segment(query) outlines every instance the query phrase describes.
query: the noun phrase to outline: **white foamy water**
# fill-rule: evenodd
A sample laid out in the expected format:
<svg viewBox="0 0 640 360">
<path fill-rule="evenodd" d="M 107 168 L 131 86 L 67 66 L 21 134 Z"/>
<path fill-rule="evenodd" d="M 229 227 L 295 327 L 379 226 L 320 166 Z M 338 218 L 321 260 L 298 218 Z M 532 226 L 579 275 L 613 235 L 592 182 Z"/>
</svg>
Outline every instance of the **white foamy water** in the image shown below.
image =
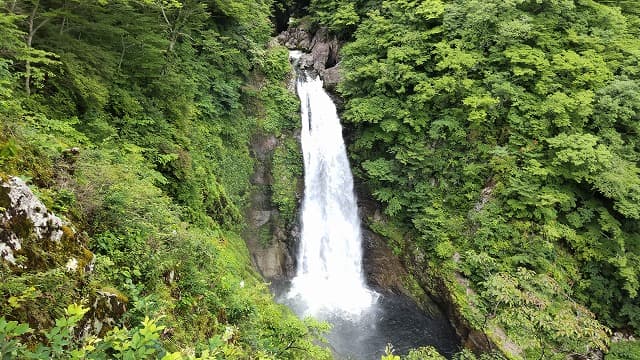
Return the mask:
<svg viewBox="0 0 640 360">
<path fill-rule="evenodd" d="M 320 79 L 304 73 L 298 76 L 297 91 L 301 101 L 301 118 L 302 122 L 301 141 L 304 160 L 305 188 L 302 209 L 302 229 L 297 261 L 298 268 L 287 297 L 302 302 L 305 315 L 314 315 L 342 313 L 346 318 L 355 318 L 375 303 L 378 295 L 367 288 L 362 272 L 362 257 L 361 230 L 351 172 L 342 135 L 342 129 L 334 103 L 324 90 Z M 294 52 L 291 57 L 295 59 L 301 55 Z"/>
</svg>

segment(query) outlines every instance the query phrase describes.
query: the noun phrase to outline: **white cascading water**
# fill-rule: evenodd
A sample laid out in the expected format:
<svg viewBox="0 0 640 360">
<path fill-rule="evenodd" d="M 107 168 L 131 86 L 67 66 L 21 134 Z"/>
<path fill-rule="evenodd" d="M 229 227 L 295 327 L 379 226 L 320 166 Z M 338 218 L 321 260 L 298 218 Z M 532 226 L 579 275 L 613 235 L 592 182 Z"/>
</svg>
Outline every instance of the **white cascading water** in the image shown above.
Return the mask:
<svg viewBox="0 0 640 360">
<path fill-rule="evenodd" d="M 362 257 L 360 221 L 353 186 L 353 180 L 342 135 L 342 129 L 334 103 L 324 90 L 322 81 L 319 77 L 303 73 L 298 76 L 297 91 L 301 101 L 301 118 L 302 122 L 301 141 L 304 161 L 305 187 L 302 208 L 302 228 L 297 263 L 297 271 L 287 298 L 303 300 L 306 315 L 319 315 L 325 312 L 332 313 L 339 312 L 354 318 L 370 307 L 377 300 L 377 294 L 366 287 L 362 272 Z M 292 59 L 300 58 L 300 53 L 292 52 Z"/>
</svg>

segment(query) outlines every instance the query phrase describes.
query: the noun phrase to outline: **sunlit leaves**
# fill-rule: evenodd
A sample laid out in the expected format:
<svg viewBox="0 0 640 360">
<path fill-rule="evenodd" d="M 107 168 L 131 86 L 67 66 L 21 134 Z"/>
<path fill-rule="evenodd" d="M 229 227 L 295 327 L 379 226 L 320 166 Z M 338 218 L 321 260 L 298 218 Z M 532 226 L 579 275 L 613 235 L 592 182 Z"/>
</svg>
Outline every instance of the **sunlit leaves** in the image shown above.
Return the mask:
<svg viewBox="0 0 640 360">
<path fill-rule="evenodd" d="M 394 166 L 392 161 L 381 159 L 377 159 L 372 161 L 367 161 L 362 164 L 363 167 L 367 172 L 370 176 L 380 181 L 393 181 L 397 178 L 393 175 L 394 173 Z"/>
<path fill-rule="evenodd" d="M 352 1 L 341 0 L 337 1 L 313 0 L 310 5 L 310 11 L 314 16 L 318 22 L 328 27 L 332 32 L 341 33 L 349 29 L 353 29 L 360 19 L 359 15 L 356 10 L 356 4 Z"/>
<path fill-rule="evenodd" d="M 640 42 L 632 34 L 636 18 L 602 3 L 578 3 L 566 0 L 542 1 L 459 1 L 448 2 L 441 13 L 439 2 L 428 2 L 434 10 L 423 18 L 419 4 L 411 1 L 384 2 L 381 9 L 370 13 L 357 28 L 354 41 L 343 49 L 344 80 L 339 88 L 347 100 L 344 120 L 351 122 L 356 134 L 352 150 L 365 181 L 390 214 L 415 226 L 421 249 L 427 251 L 438 264 L 448 264 L 453 253 L 484 254 L 464 257 L 454 266 L 463 270 L 476 286 L 500 271 L 516 281 L 515 293 L 522 291 L 517 268 L 544 275 L 521 274 L 536 285 L 525 295 L 541 303 L 521 311 L 517 305 L 501 318 L 530 356 L 563 356 L 574 351 L 585 352 L 586 346 L 603 348 L 602 327 L 581 306 L 587 303 L 607 325 L 640 324 L 628 309 L 638 309 L 636 277 L 640 272 L 634 252 L 638 250 L 639 171 L 637 75 Z M 542 337 L 533 343 L 518 326 L 534 317 Z M 580 299 L 572 302 L 549 294 L 548 283 Z M 560 323 L 582 322 L 590 330 L 560 329 Z M 490 303 L 496 293 L 480 296 Z M 492 264 L 487 272 L 480 264 Z M 566 344 L 553 334 L 569 339 Z"/>
<path fill-rule="evenodd" d="M 480 60 L 479 54 L 466 51 L 460 48 L 463 46 L 457 42 L 441 42 L 435 45 L 434 54 L 436 54 L 438 62 L 436 64 L 435 69 L 440 71 L 444 70 L 457 74 L 465 72 L 476 65 Z"/>
<path fill-rule="evenodd" d="M 556 349 L 546 349 L 547 344 L 540 342 L 536 344 L 528 336 L 543 337 L 558 349 L 570 349 L 579 348 L 582 341 L 587 338 L 594 348 L 605 349 L 608 342 L 608 331 L 597 321 L 593 317 L 586 308 L 572 301 L 566 302 L 564 296 L 557 283 L 552 279 L 544 275 L 539 275 L 524 268 L 519 268 L 513 274 L 503 273 L 498 273 L 489 277 L 482 285 L 485 289 L 485 296 L 493 301 L 494 311 L 498 311 L 496 320 L 508 328 L 517 327 L 523 342 L 531 342 L 532 347 L 527 351 L 534 351 L 543 354 L 547 351 Z"/>
</svg>

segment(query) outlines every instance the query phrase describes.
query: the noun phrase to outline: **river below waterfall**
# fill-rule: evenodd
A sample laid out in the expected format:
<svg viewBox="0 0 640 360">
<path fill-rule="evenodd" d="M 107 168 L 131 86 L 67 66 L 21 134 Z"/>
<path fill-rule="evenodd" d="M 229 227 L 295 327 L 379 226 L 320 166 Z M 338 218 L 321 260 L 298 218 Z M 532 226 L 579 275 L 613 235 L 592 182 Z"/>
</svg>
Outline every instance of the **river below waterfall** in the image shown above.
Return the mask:
<svg viewBox="0 0 640 360">
<path fill-rule="evenodd" d="M 297 92 L 301 102 L 301 144 L 304 161 L 305 190 L 301 210 L 301 235 L 297 256 L 297 270 L 293 279 L 274 288 L 279 301 L 288 305 L 300 316 L 310 316 L 329 322 L 333 327 L 327 338 L 337 359 L 378 360 L 388 344 L 392 344 L 398 354 L 406 353 L 409 349 L 427 345 L 435 346 L 443 355 L 450 355 L 458 349 L 459 341 L 447 319 L 441 315 L 427 316 L 409 299 L 404 296 L 381 294 L 369 288 L 362 269 L 362 233 L 351 171 L 342 134 L 342 127 L 333 102 L 323 88 L 322 80 L 315 73 L 297 67 Z M 296 66 L 303 55 L 299 52 L 292 52 L 291 57 Z"/>
</svg>

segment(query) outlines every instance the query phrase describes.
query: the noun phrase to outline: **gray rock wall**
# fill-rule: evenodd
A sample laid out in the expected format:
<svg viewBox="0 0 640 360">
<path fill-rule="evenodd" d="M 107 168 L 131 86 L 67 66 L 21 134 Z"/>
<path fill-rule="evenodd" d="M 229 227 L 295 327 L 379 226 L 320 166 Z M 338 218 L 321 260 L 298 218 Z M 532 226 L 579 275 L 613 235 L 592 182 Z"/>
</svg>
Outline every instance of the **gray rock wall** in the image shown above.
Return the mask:
<svg viewBox="0 0 640 360">
<path fill-rule="evenodd" d="M 282 220 L 278 209 L 271 199 L 271 186 L 273 182 L 271 171 L 273 152 L 282 140 L 268 134 L 257 134 L 253 139 L 251 145 L 251 153 L 256 161 L 256 165 L 251 180 L 253 190 L 250 199 L 250 205 L 246 212 L 248 226 L 243 235 L 252 258 L 252 262 L 258 271 L 268 280 L 280 280 L 292 276 L 295 269 L 295 246 L 298 235 L 296 220 L 293 224 L 287 224 Z M 295 136 L 293 134 L 283 136 Z"/>
</svg>

